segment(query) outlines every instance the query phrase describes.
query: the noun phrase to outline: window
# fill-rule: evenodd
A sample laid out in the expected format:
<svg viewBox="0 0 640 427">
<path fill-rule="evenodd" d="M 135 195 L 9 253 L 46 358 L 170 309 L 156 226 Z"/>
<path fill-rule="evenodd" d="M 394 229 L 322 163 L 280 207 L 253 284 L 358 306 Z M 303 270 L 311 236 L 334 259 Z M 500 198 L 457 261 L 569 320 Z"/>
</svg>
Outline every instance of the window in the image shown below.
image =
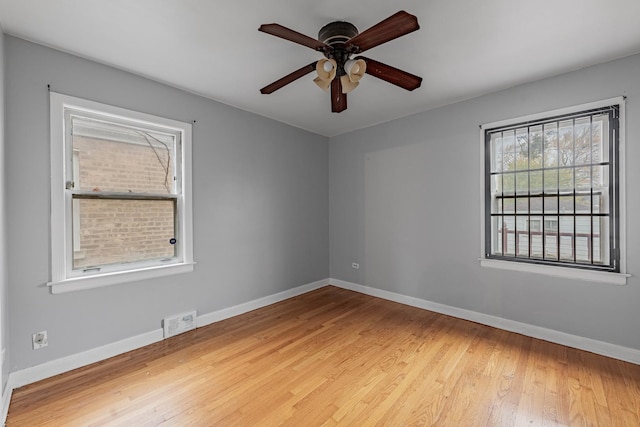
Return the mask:
<svg viewBox="0 0 640 427">
<path fill-rule="evenodd" d="M 616 99 L 601 103 L 483 126 L 484 160 L 484 259 L 553 267 L 567 267 L 595 272 L 624 273 L 621 195 L 622 172 L 620 123 L 623 99 Z"/>
<path fill-rule="evenodd" d="M 51 185 L 52 271 L 52 292 L 56 293 L 107 285 L 193 270 L 190 187 L 191 141 L 191 125 L 184 123 L 58 94 L 51 92 L 51 157 L 52 179 Z"/>
</svg>

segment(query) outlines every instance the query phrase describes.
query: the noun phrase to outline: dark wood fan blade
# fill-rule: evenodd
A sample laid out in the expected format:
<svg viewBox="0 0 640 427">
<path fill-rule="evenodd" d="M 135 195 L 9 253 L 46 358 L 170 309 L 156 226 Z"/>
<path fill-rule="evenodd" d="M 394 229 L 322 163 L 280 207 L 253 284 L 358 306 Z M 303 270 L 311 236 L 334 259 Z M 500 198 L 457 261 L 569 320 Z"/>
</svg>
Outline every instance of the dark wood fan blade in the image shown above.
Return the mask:
<svg viewBox="0 0 640 427">
<path fill-rule="evenodd" d="M 345 43 L 345 48 L 355 53 L 360 53 L 379 45 L 402 36 L 419 29 L 419 25 L 416 16 L 410 14 L 404 11 L 400 11 L 354 37 Z"/>
<path fill-rule="evenodd" d="M 260 26 L 258 30 L 290 41 L 313 49 L 319 51 L 323 51 L 327 49 L 331 50 L 330 46 L 317 40 L 278 24 L 273 23 L 271 24 L 264 24 Z"/>
<path fill-rule="evenodd" d="M 347 95 L 342 92 L 342 85 L 339 77 L 337 77 L 332 80 L 331 85 L 331 102 L 332 112 L 339 113 L 347 109 Z"/>
<path fill-rule="evenodd" d="M 368 58 L 359 56 L 355 59 L 363 59 L 366 63 L 366 73 L 373 76 L 410 91 L 414 90 L 421 86 L 422 78 L 396 68 Z"/>
<path fill-rule="evenodd" d="M 262 88 L 260 91 L 263 94 L 269 94 L 298 79 L 310 73 L 315 70 L 316 66 L 316 62 L 314 62 L 301 68 Z"/>
</svg>

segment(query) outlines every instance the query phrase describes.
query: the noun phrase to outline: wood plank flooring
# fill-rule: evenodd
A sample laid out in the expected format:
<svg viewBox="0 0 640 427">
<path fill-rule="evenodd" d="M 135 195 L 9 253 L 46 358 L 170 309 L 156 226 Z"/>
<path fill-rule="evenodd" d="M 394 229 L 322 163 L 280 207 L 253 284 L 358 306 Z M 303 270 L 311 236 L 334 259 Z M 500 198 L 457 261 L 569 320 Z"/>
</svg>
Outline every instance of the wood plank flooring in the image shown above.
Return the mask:
<svg viewBox="0 0 640 427">
<path fill-rule="evenodd" d="M 330 286 L 88 366 L 14 390 L 6 426 L 429 426 L 640 426 L 640 366 L 635 365 Z"/>
</svg>

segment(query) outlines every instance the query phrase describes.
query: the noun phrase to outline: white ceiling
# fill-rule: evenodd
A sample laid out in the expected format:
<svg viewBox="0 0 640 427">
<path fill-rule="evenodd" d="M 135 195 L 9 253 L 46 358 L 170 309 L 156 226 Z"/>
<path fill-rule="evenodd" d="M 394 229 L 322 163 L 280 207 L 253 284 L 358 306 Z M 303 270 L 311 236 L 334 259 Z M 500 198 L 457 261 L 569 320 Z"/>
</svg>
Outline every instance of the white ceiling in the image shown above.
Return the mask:
<svg viewBox="0 0 640 427">
<path fill-rule="evenodd" d="M 238 0 L 234 1 L 192 0 L 0 0 L 0 23 L 6 33 L 136 73 L 236 107 L 327 136 L 332 136 L 516 85 L 640 52 L 640 0 L 404 0 L 394 1 L 372 0 Z M 363 31 L 399 10 L 404 10 L 417 16 L 421 30 L 367 51 L 366 56 L 423 77 L 422 88 L 409 92 L 370 76 L 363 78 L 359 87 L 348 96 L 348 109 L 340 114 L 331 113 L 329 95 L 315 86 L 312 73 L 270 95 L 260 95 L 260 88 L 321 57 L 314 50 L 256 31 L 261 24 L 275 22 L 315 38 L 319 29 L 329 21 L 347 20 Z"/>
</svg>

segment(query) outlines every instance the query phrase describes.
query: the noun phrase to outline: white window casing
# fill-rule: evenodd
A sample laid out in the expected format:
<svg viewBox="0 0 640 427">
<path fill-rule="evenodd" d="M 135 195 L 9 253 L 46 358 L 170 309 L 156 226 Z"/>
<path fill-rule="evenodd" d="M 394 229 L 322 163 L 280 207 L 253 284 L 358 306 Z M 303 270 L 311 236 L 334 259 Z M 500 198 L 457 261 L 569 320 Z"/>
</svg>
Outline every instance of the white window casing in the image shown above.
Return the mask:
<svg viewBox="0 0 640 427">
<path fill-rule="evenodd" d="M 628 276 L 626 268 L 626 242 L 625 167 L 625 97 L 620 97 L 609 99 L 506 120 L 480 125 L 480 173 L 481 217 L 480 226 L 481 230 L 480 265 L 485 267 L 565 278 L 621 285 L 625 284 Z M 617 183 L 618 187 L 618 206 L 617 217 L 619 228 L 618 244 L 619 258 L 619 272 L 591 270 L 577 267 L 549 265 L 534 263 L 520 262 L 516 259 L 503 260 L 490 258 L 487 253 L 486 239 L 492 239 L 486 233 L 486 220 L 487 210 L 485 204 L 486 191 L 491 191 L 486 188 L 486 170 L 487 152 L 485 139 L 487 130 L 524 123 L 532 122 L 605 107 L 618 104 L 619 109 Z M 544 214 L 536 215 L 543 219 Z"/>
<path fill-rule="evenodd" d="M 53 294 L 93 288 L 193 271 L 193 269 L 192 182 L 191 174 L 192 166 L 191 144 L 192 134 L 191 124 L 56 93 L 50 92 L 51 181 L 51 279 L 48 284 Z M 69 114 L 104 120 L 120 125 L 141 128 L 176 135 L 174 166 L 175 177 L 171 194 L 163 195 L 162 199 L 175 200 L 175 237 L 178 243 L 173 257 L 104 265 L 82 269 L 73 269 L 74 247 L 79 250 L 78 200 L 73 197 L 87 196 L 87 192 L 74 189 L 72 183 L 78 179 L 77 153 L 72 150 Z M 98 192 L 96 197 L 127 199 L 129 194 Z"/>
</svg>

